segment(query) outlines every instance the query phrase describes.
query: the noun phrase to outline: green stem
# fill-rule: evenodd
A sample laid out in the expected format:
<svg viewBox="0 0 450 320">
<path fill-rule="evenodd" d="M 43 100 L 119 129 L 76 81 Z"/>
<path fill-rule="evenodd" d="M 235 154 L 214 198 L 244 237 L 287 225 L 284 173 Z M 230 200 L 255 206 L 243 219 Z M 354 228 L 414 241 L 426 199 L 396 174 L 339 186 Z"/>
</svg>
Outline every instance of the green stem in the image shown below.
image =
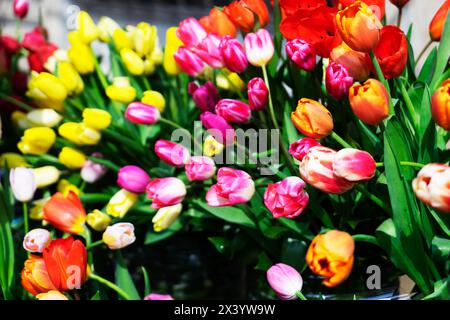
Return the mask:
<svg viewBox="0 0 450 320">
<path fill-rule="evenodd" d="M 305 301 L 309 300 L 300 292 L 302 291 L 298 291 L 297 293 L 296 291 L 296 296 L 301 300 Z"/>
<path fill-rule="evenodd" d="M 397 24 L 398 27 L 401 28 L 402 19 L 403 9 L 401 8 L 399 8 L 399 10 Z"/>
<path fill-rule="evenodd" d="M 411 116 L 413 121 L 413 125 L 417 132 L 418 122 L 418 121 L 413 103 L 403 83 L 400 79 L 397 79 L 397 84 L 399 84 L 401 91 L 403 97 L 406 105 Z"/>
<path fill-rule="evenodd" d="M 430 40 L 420 53 L 417 59 L 416 60 L 416 64 L 418 64 L 431 45 L 433 44 L 433 40 L 430 39 Z"/>
<path fill-rule="evenodd" d="M 356 185 L 356 190 L 360 192 L 366 197 L 374 203 L 378 205 L 379 207 L 383 209 L 387 212 L 391 212 L 391 211 L 390 207 L 387 206 L 385 202 L 367 190 L 364 186 L 360 185 Z"/>
<path fill-rule="evenodd" d="M 3 93 L 0 92 L 0 98 L 26 111 L 31 111 L 35 109 L 33 108 L 27 104 L 20 101 Z"/>
<path fill-rule="evenodd" d="M 342 146 L 342 147 L 347 148 L 352 148 L 352 146 L 336 133 L 333 131 L 331 135 L 331 139 L 332 138 Z"/>
<path fill-rule="evenodd" d="M 24 230 L 25 236 L 29 231 L 29 223 L 28 208 L 28 204 L 25 202 L 22 203 L 23 209 L 24 226 Z"/>
<path fill-rule="evenodd" d="M 400 164 L 401 166 L 414 167 L 412 168 L 422 169 L 426 165 L 414 162 L 401 161 Z M 376 163 L 376 167 L 379 168 L 383 167 L 386 165 L 382 162 L 378 163 Z"/>
<path fill-rule="evenodd" d="M 110 201 L 111 196 L 103 194 L 93 194 L 89 193 L 91 194 L 85 194 L 80 196 L 80 200 L 84 203 L 86 204 L 95 203 L 105 203 Z"/>
<path fill-rule="evenodd" d="M 110 161 L 102 159 L 103 158 L 89 157 L 89 161 L 90 160 L 96 163 L 103 165 L 108 168 L 116 172 L 118 172 L 121 168 Z"/>
<path fill-rule="evenodd" d="M 126 300 L 133 300 L 128 293 L 127 293 L 115 284 L 111 282 L 106 279 L 99 276 L 95 274 L 91 273 L 89 276 L 89 278 L 98 282 L 106 286 L 115 291 Z"/>
<path fill-rule="evenodd" d="M 361 234 L 357 235 L 353 235 L 353 238 L 355 242 L 364 242 L 373 244 L 379 246 L 379 244 L 377 238 L 373 236 L 369 235 L 366 235 Z"/>
<path fill-rule="evenodd" d="M 88 251 L 96 247 L 100 246 L 104 244 L 103 240 L 99 240 L 99 241 L 94 242 L 89 245 L 86 246 L 86 250 L 88 250 Z"/>
<path fill-rule="evenodd" d="M 142 80 L 144 85 L 144 89 L 147 91 L 152 90 L 151 86 L 148 80 L 147 76 L 143 75 L 145 76 L 142 76 Z"/>
<path fill-rule="evenodd" d="M 103 72 L 100 67 L 97 57 L 93 53 L 94 58 L 95 66 L 96 73 L 98 77 L 103 88 L 103 92 L 106 92 L 106 88 L 108 87 L 108 82 Z"/>
</svg>

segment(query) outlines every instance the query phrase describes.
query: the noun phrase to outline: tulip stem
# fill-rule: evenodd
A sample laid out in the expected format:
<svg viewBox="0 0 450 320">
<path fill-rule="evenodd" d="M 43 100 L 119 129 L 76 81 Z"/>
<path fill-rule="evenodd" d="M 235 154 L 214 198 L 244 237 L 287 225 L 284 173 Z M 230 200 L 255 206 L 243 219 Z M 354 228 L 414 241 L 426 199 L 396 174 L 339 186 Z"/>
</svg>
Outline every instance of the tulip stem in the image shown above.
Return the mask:
<svg viewBox="0 0 450 320">
<path fill-rule="evenodd" d="M 397 79 L 397 83 L 399 84 L 401 91 L 403 97 L 406 105 L 411 116 L 413 121 L 413 125 L 416 130 L 418 126 L 418 121 L 412 100 L 411 99 L 409 96 L 404 84 L 403 83 L 400 79 Z"/>
<path fill-rule="evenodd" d="M 99 276 L 93 273 L 92 272 L 89 276 L 89 278 L 98 282 L 106 286 L 115 291 L 126 300 L 133 300 L 127 293 L 115 284 L 111 282 L 106 279 Z"/>
<path fill-rule="evenodd" d="M 96 247 L 100 246 L 104 244 L 103 240 L 99 240 L 99 241 L 94 242 L 86 246 L 86 250 L 88 250 L 88 251 Z"/>
<path fill-rule="evenodd" d="M 369 235 L 366 235 L 361 234 L 357 235 L 353 235 L 353 238 L 355 242 L 361 242 L 370 243 L 379 246 L 379 244 L 377 238 L 373 236 Z"/>
<path fill-rule="evenodd" d="M 332 138 L 342 146 L 345 148 L 352 148 L 352 146 L 336 133 L 333 131 L 331 134 L 331 138 Z"/>
<path fill-rule="evenodd" d="M 356 185 L 356 190 L 363 194 L 366 197 L 383 209 L 387 212 L 391 212 L 391 211 L 390 207 L 387 206 L 385 202 L 367 190 L 364 186 L 360 185 Z"/>
<path fill-rule="evenodd" d="M 401 28 L 402 21 L 403 9 L 404 8 L 399 8 L 399 10 L 397 24 L 398 27 Z"/>
<path fill-rule="evenodd" d="M 28 208 L 28 204 L 25 202 L 22 203 L 23 209 L 24 227 L 25 236 L 29 231 L 29 225 Z"/>
<path fill-rule="evenodd" d="M 298 291 L 297 290 L 296 295 L 300 300 L 307 301 L 308 299 L 300 292 L 302 291 Z"/>
<path fill-rule="evenodd" d="M 424 55 L 428 50 L 433 43 L 433 40 L 430 39 L 430 40 L 423 49 L 420 53 L 416 60 L 416 64 L 418 64 L 421 60 Z"/>
<path fill-rule="evenodd" d="M 0 99 L 2 99 L 26 111 L 32 111 L 33 109 L 32 107 L 27 104 L 20 101 L 15 98 L 9 96 L 5 94 L 0 92 Z"/>
<path fill-rule="evenodd" d="M 412 168 L 422 169 L 426 165 L 414 162 L 401 161 L 400 164 L 401 166 L 414 167 Z M 385 163 L 381 162 L 380 163 L 376 163 L 376 167 L 379 168 L 384 167 L 385 165 Z"/>
</svg>

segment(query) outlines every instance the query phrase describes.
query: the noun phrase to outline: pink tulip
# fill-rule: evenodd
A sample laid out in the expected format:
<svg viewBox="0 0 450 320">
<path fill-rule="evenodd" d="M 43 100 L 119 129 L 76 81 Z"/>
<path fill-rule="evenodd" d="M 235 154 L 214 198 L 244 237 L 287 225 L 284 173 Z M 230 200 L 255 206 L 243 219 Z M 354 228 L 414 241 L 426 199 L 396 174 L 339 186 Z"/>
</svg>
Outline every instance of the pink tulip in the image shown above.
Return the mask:
<svg viewBox="0 0 450 320">
<path fill-rule="evenodd" d="M 180 47 L 176 53 L 175 52 L 174 58 L 177 63 L 184 72 L 193 77 L 195 77 L 201 73 L 205 68 L 205 64 L 201 58 L 195 53 L 189 50 L 185 47 Z"/>
<path fill-rule="evenodd" d="M 15 16 L 21 19 L 24 19 L 28 13 L 29 7 L 29 2 L 26 0 L 14 0 L 13 4 L 13 8 L 14 14 Z"/>
<path fill-rule="evenodd" d="M 146 189 L 147 194 L 149 199 L 153 201 L 152 208 L 157 209 L 173 206 L 179 204 L 183 201 L 185 197 L 187 192 L 185 184 L 180 180 L 176 178 L 171 177 L 169 178 L 158 178 L 151 181 L 148 185 Z"/>
<path fill-rule="evenodd" d="M 119 187 L 133 193 L 144 193 L 148 184 L 149 184 L 151 180 L 149 175 L 144 170 L 136 166 L 130 165 L 124 167 L 119 170 L 118 175 L 117 183 Z"/>
<path fill-rule="evenodd" d="M 167 295 L 152 293 L 144 298 L 144 300 L 151 301 L 170 301 L 174 300 L 172 296 L 171 295 Z"/>
<path fill-rule="evenodd" d="M 154 151 L 158 156 L 160 158 L 165 162 L 171 166 L 181 168 L 189 161 L 190 155 L 189 151 L 183 146 L 179 144 L 170 141 L 164 140 L 158 140 L 155 145 Z"/>
<path fill-rule="evenodd" d="M 349 74 L 348 70 L 342 65 L 332 62 L 328 67 L 326 71 L 326 86 L 328 94 L 337 100 L 341 100 L 348 96 L 350 87 L 353 85 L 353 78 Z"/>
<path fill-rule="evenodd" d="M 376 169 L 376 163 L 372 156 L 367 152 L 355 149 L 347 148 L 339 151 L 336 155 L 334 160 L 333 167 L 335 175 L 336 175 L 349 181 L 356 182 L 364 181 L 372 179 L 375 175 Z"/>
<path fill-rule="evenodd" d="M 210 112 L 205 112 L 199 117 L 203 125 L 214 138 L 218 142 L 225 145 L 232 145 L 234 142 L 236 137 L 236 133 L 233 127 L 222 117 L 214 114 Z"/>
<path fill-rule="evenodd" d="M 197 107 L 204 112 L 207 111 L 214 111 L 214 109 L 219 100 L 220 100 L 218 90 L 211 81 L 207 81 L 203 86 L 199 86 L 197 83 L 191 82 L 188 87 L 188 92 L 192 97 Z"/>
<path fill-rule="evenodd" d="M 272 58 L 274 54 L 274 46 L 273 41 L 270 34 L 267 30 L 263 29 L 259 29 L 256 33 L 251 33 L 247 34 L 244 41 L 247 58 L 248 60 L 253 66 L 260 67 L 264 66 L 268 64 Z"/>
<path fill-rule="evenodd" d="M 285 264 L 280 263 L 271 267 L 267 272 L 267 281 L 271 287 L 279 297 L 283 300 L 291 300 L 296 299 L 297 292 L 301 291 L 303 286 L 303 280 L 300 274 L 295 269 L 290 266 Z"/>
<path fill-rule="evenodd" d="M 179 26 L 177 30 L 177 35 L 186 47 L 194 47 L 198 45 L 207 35 L 207 33 L 203 27 L 196 18 L 190 17 L 180 22 Z"/>
<path fill-rule="evenodd" d="M 264 196 L 264 202 L 266 206 L 271 212 L 276 219 L 284 217 L 292 219 L 300 215 L 306 208 L 309 202 L 309 195 L 304 189 L 306 186 L 305 182 L 301 179 L 297 177 L 289 177 L 275 184 L 269 184 Z"/>
<path fill-rule="evenodd" d="M 210 66 L 215 69 L 219 69 L 224 66 L 221 53 L 219 49 L 219 46 L 221 42 L 221 38 L 213 34 L 210 34 L 200 42 L 197 46 L 194 51 L 202 60 Z"/>
<path fill-rule="evenodd" d="M 190 182 L 191 181 L 205 181 L 210 179 L 214 176 L 216 172 L 216 168 L 214 160 L 208 157 L 200 156 L 191 157 L 185 167 L 186 174 Z"/>
<path fill-rule="evenodd" d="M 285 47 L 287 55 L 292 62 L 299 68 L 306 71 L 312 71 L 316 67 L 316 63 L 317 59 L 316 54 L 310 44 L 300 39 L 295 39 L 288 42 Z"/>
<path fill-rule="evenodd" d="M 429 164 L 422 168 L 417 177 L 412 183 L 413 189 L 418 199 L 437 210 L 441 212 L 448 213 L 450 212 L 450 166 L 439 164 Z"/>
<path fill-rule="evenodd" d="M 84 164 L 81 170 L 81 178 L 88 183 L 92 184 L 98 181 L 106 174 L 108 170 L 107 167 L 101 164 L 95 162 L 91 160 L 87 160 Z M 92 156 L 96 158 L 103 158 L 102 154 L 100 153 L 93 153 Z"/>
<path fill-rule="evenodd" d="M 129 104 L 125 113 L 125 117 L 131 122 L 136 124 L 151 125 L 156 123 L 161 119 L 161 115 L 158 109 L 152 106 L 142 103 L 138 102 L 134 102 Z"/>
<path fill-rule="evenodd" d="M 320 143 L 313 139 L 309 138 L 304 138 L 297 141 L 290 145 L 289 153 L 298 161 L 302 161 L 303 159 L 307 154 L 311 148 L 318 146 L 320 146 Z"/>
<path fill-rule="evenodd" d="M 255 185 L 250 175 L 243 171 L 225 167 L 218 170 L 217 183 L 211 187 L 206 196 L 206 200 L 209 206 L 214 207 L 232 206 L 245 203 L 251 200 L 255 192 Z"/>
<path fill-rule="evenodd" d="M 224 64 L 231 72 L 240 73 L 244 72 L 248 66 L 248 62 L 246 54 L 244 49 L 240 42 L 236 39 L 229 36 L 225 36 L 222 40 L 219 47 L 222 57 Z"/>
<path fill-rule="evenodd" d="M 248 86 L 248 93 L 249 103 L 251 110 L 255 110 L 260 111 L 264 109 L 267 105 L 269 97 L 269 92 L 266 84 L 262 78 L 256 77 L 249 81 Z"/>
<path fill-rule="evenodd" d="M 354 183 L 335 175 L 333 168 L 334 161 L 336 157 L 337 152 L 331 149 L 322 146 L 318 146 L 310 149 L 307 155 L 303 159 L 300 165 L 300 171 L 302 179 L 312 186 L 326 193 L 335 194 L 341 194 L 346 192 L 353 188 Z"/>
<path fill-rule="evenodd" d="M 246 123 L 250 120 L 251 116 L 251 111 L 250 106 L 245 103 L 238 100 L 228 99 L 224 99 L 219 101 L 215 108 L 216 113 L 230 123 Z"/>
</svg>

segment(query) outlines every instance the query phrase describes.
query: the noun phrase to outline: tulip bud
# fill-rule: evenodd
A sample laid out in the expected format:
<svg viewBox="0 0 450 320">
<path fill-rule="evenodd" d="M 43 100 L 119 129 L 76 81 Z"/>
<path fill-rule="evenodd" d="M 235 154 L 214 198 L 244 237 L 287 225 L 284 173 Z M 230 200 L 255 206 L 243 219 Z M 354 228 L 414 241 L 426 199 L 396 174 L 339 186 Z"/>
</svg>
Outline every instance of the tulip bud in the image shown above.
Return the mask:
<svg viewBox="0 0 450 320">
<path fill-rule="evenodd" d="M 111 216 L 117 218 L 123 218 L 133 206 L 134 206 L 138 199 L 137 195 L 133 193 L 123 189 L 122 189 L 112 197 L 107 205 L 106 209 L 106 213 Z"/>
<path fill-rule="evenodd" d="M 81 178 L 86 182 L 92 184 L 96 182 L 102 178 L 106 173 L 108 169 L 103 165 L 95 162 L 91 160 L 87 160 L 84 164 L 82 169 L 81 170 Z M 99 153 L 93 153 L 92 156 L 98 158 L 102 158 L 102 155 Z"/>
<path fill-rule="evenodd" d="M 36 127 L 25 130 L 24 134 L 17 146 L 20 151 L 24 154 L 41 155 L 47 153 L 56 141 L 56 136 L 55 132 L 51 129 L 46 127 Z"/>
<path fill-rule="evenodd" d="M 380 81 L 374 79 L 370 79 L 363 84 L 355 84 L 350 88 L 349 97 L 351 107 L 356 116 L 365 123 L 369 125 L 377 125 L 387 118 L 389 115 L 389 95 L 385 87 Z"/>
<path fill-rule="evenodd" d="M 102 42 L 109 43 L 115 31 L 115 30 L 120 29 L 120 27 L 117 22 L 110 18 L 103 16 L 105 17 L 101 17 L 97 25 L 97 26 L 99 33 L 99 37 Z"/>
<path fill-rule="evenodd" d="M 78 72 L 70 62 L 60 62 L 57 64 L 58 72 L 58 79 L 62 82 L 66 89 L 69 95 L 80 94 L 84 89 L 84 83 Z"/>
<path fill-rule="evenodd" d="M 444 82 L 441 86 L 434 94 L 431 101 L 431 109 L 433 118 L 436 123 L 441 127 L 450 132 L 450 116 L 449 118 L 450 110 L 450 78 Z"/>
<path fill-rule="evenodd" d="M 248 61 L 254 66 L 259 67 L 265 66 L 269 63 L 272 58 L 274 54 L 274 45 L 270 34 L 266 29 L 261 29 L 254 33 L 250 33 L 246 35 L 244 43 L 245 43 L 245 48 Z"/>
<path fill-rule="evenodd" d="M 32 77 L 28 84 L 28 91 L 26 92 L 26 96 L 34 101 L 39 107 L 44 108 L 50 108 L 54 109 L 58 111 L 62 111 L 64 107 L 64 102 L 67 97 L 67 90 L 63 83 L 59 79 L 53 75 L 45 72 L 37 74 L 32 74 Z"/>
<path fill-rule="evenodd" d="M 215 7 L 210 10 L 209 16 L 204 17 L 199 20 L 200 24 L 204 27 L 207 32 L 212 34 L 216 34 L 222 37 L 226 36 L 230 36 L 235 37 L 237 32 L 237 29 L 235 25 L 230 19 L 224 11 L 216 7 Z"/>
<path fill-rule="evenodd" d="M 207 64 L 211 67 L 215 69 L 219 69 L 223 67 L 223 62 L 220 50 L 219 51 L 219 46 L 221 42 L 221 38 L 213 34 L 210 34 L 205 38 L 194 48 L 194 52 Z"/>
<path fill-rule="evenodd" d="M 13 4 L 13 8 L 14 14 L 17 18 L 22 19 L 23 19 L 27 16 L 29 8 L 29 4 L 28 0 L 14 0 Z"/>
<path fill-rule="evenodd" d="M 187 73 L 189 76 L 196 77 L 205 70 L 205 64 L 201 58 L 195 53 L 189 50 L 185 47 L 180 47 L 176 53 L 174 54 L 174 58 L 177 63 L 183 71 Z"/>
<path fill-rule="evenodd" d="M 349 75 L 358 81 L 365 81 L 369 77 L 370 73 L 369 66 L 366 61 L 366 54 L 359 52 L 353 50 L 344 43 L 341 44 L 333 49 L 330 55 L 330 60 L 345 67 L 349 73 Z"/>
<path fill-rule="evenodd" d="M 213 157 L 217 155 L 222 153 L 225 147 L 224 145 L 215 140 L 213 136 L 209 136 L 205 139 L 203 147 L 203 154 L 208 157 Z"/>
<path fill-rule="evenodd" d="M 120 55 L 123 62 L 126 68 L 131 74 L 135 76 L 139 76 L 143 75 L 144 71 L 145 68 L 143 59 L 135 52 L 132 50 L 128 48 L 124 48 L 120 51 Z"/>
<path fill-rule="evenodd" d="M 148 184 L 147 189 L 148 198 L 153 201 L 151 208 L 158 209 L 179 204 L 183 201 L 185 197 L 187 192 L 185 184 L 180 180 L 176 178 L 157 178 L 152 181 Z"/>
<path fill-rule="evenodd" d="M 447 213 L 450 212 L 450 199 L 449 195 L 450 167 L 442 164 L 430 164 L 421 169 L 421 170 L 417 176 L 417 178 L 413 180 L 412 186 L 417 198 L 426 204 L 441 212 Z"/>
<path fill-rule="evenodd" d="M 248 93 L 249 103 L 251 110 L 255 110 L 260 111 L 264 109 L 267 105 L 269 97 L 269 92 L 267 86 L 262 78 L 256 77 L 249 81 L 248 86 Z"/>
<path fill-rule="evenodd" d="M 131 35 L 121 28 L 116 28 L 118 29 L 114 30 L 113 35 L 112 34 L 114 44 L 117 51 L 118 52 L 119 52 L 124 48 L 133 49 L 133 43 Z"/>
<path fill-rule="evenodd" d="M 27 202 L 31 201 L 37 188 L 36 184 L 36 180 L 32 169 L 24 168 L 16 168 L 11 170 L 9 176 L 11 188 L 13 193 L 16 200 L 20 202 Z"/>
<path fill-rule="evenodd" d="M 130 104 L 129 104 L 125 113 L 125 117 L 130 121 L 136 124 L 151 125 L 156 123 L 161 119 L 161 115 L 158 109 L 152 106 L 143 103 L 135 102 Z"/>
<path fill-rule="evenodd" d="M 89 74 L 94 72 L 95 68 L 95 59 L 93 55 L 92 49 L 87 45 L 82 43 L 77 43 L 71 47 L 68 51 L 68 55 L 70 60 L 75 68 L 80 74 L 85 75 Z"/>
<path fill-rule="evenodd" d="M 97 27 L 92 19 L 88 13 L 84 11 L 81 11 L 78 16 L 77 21 L 78 27 L 78 31 L 80 35 L 81 39 L 85 44 L 89 44 L 95 40 L 99 39 L 99 35 L 100 33 Z"/>
<path fill-rule="evenodd" d="M 164 295 L 153 293 L 144 298 L 144 300 L 149 301 L 153 300 L 156 301 L 170 301 L 174 300 L 172 296 L 170 295 Z"/>
<path fill-rule="evenodd" d="M 145 193 L 146 187 L 150 182 L 150 176 L 142 169 L 136 166 L 131 166 L 126 166 L 120 169 L 118 173 L 118 177 L 117 182 L 118 186 L 130 192 L 137 193 Z"/>
<path fill-rule="evenodd" d="M 238 93 L 238 94 L 243 91 L 245 87 L 245 83 L 242 80 L 237 73 L 230 73 L 226 71 L 221 74 L 217 75 L 216 80 L 217 87 L 224 90 L 233 92 L 234 93 Z"/>
<path fill-rule="evenodd" d="M 65 295 L 58 291 L 54 290 L 47 291 L 49 292 L 38 294 L 36 297 L 37 299 L 43 301 L 62 301 L 69 300 Z"/>
<path fill-rule="evenodd" d="M 321 139 L 329 135 L 333 130 L 334 125 L 331 113 L 320 103 L 310 99 L 304 98 L 299 101 L 296 111 L 292 113 L 291 118 L 294 124 L 299 131 L 308 137 L 315 139 Z"/>
<path fill-rule="evenodd" d="M 79 198 L 75 193 L 71 192 L 66 196 L 59 192 L 51 197 L 44 206 L 43 211 L 43 219 L 61 231 L 73 234 L 81 234 L 85 229 L 86 213 Z"/>
<path fill-rule="evenodd" d="M 55 286 L 50 279 L 44 259 L 39 256 L 32 255 L 25 261 L 21 276 L 21 281 L 23 288 L 31 294 L 35 296 L 39 295 L 41 293 L 45 293 L 50 291 L 56 289 Z"/>
<path fill-rule="evenodd" d="M 439 9 L 436 13 L 432 20 L 430 24 L 429 29 L 430 36 L 433 41 L 440 41 L 442 36 L 443 31 L 446 19 L 450 10 L 450 0 L 446 0 Z"/>
<path fill-rule="evenodd" d="M 87 126 L 94 129 L 99 130 L 103 130 L 107 128 L 111 125 L 112 119 L 112 117 L 110 113 L 104 110 L 92 108 L 87 108 L 83 110 L 82 118 L 83 116 L 83 123 Z"/>
<path fill-rule="evenodd" d="M 190 155 L 188 150 L 184 146 L 165 140 L 158 140 L 155 145 L 154 150 L 158 157 L 162 159 L 166 163 L 174 167 L 182 167 L 189 161 Z"/>
<path fill-rule="evenodd" d="M 214 138 L 218 142 L 225 145 L 232 145 L 234 142 L 236 137 L 236 133 L 233 127 L 229 125 L 225 119 L 220 116 L 214 114 L 210 112 L 205 112 L 199 117 L 203 125 Z"/>
<path fill-rule="evenodd" d="M 214 176 L 216 172 L 216 168 L 214 160 L 208 157 L 196 156 L 191 157 L 185 167 L 186 174 L 190 182 L 191 181 L 205 181 L 210 179 Z"/>
<path fill-rule="evenodd" d="M 49 245 L 52 239 L 49 231 L 44 229 L 34 229 L 27 233 L 24 238 L 23 242 L 23 246 L 25 250 L 31 253 L 42 253 L 45 248 Z"/>
<path fill-rule="evenodd" d="M 300 39 L 295 39 L 290 41 L 286 45 L 285 49 L 288 56 L 291 61 L 299 68 L 306 71 L 313 71 L 316 65 L 317 57 L 312 46 L 307 42 Z"/>
<path fill-rule="evenodd" d="M 113 250 L 117 250 L 122 249 L 130 245 L 135 242 L 136 238 L 134 232 L 134 228 L 133 224 L 129 223 L 118 223 L 107 228 L 103 235 L 103 242 L 107 245 L 109 249 Z"/>
<path fill-rule="evenodd" d="M 38 189 L 42 189 L 54 184 L 59 180 L 61 173 L 56 167 L 52 166 L 47 166 L 39 168 L 33 169 L 33 172 L 35 177 L 36 185 Z"/>
<path fill-rule="evenodd" d="M 303 159 L 308 153 L 311 148 L 318 146 L 320 146 L 320 143 L 313 139 L 309 138 L 304 138 L 295 142 L 290 145 L 289 153 L 298 161 L 302 161 Z"/>
<path fill-rule="evenodd" d="M 272 288 L 279 297 L 283 300 L 291 300 L 296 299 L 296 294 L 302 290 L 303 284 L 303 280 L 300 274 L 295 269 L 290 266 L 285 264 L 280 263 L 271 267 L 267 272 L 267 280 Z"/>
<path fill-rule="evenodd" d="M 368 180 L 372 179 L 375 175 L 376 169 L 376 163 L 372 156 L 367 152 L 354 149 L 347 148 L 341 150 L 336 154 L 333 165 L 334 172 L 336 176 L 343 178 L 349 181 L 355 182 L 359 182 Z"/>
<path fill-rule="evenodd" d="M 156 26 L 152 26 L 148 23 L 140 22 L 132 32 L 132 37 L 134 44 L 134 49 L 138 56 L 143 57 L 149 55 L 154 51 L 157 35 L 157 30 Z"/>
<path fill-rule="evenodd" d="M 163 66 L 167 74 L 172 76 L 177 75 L 181 73 L 181 69 L 174 59 L 174 55 L 183 44 L 183 42 L 178 38 L 177 34 L 177 28 L 173 27 L 166 30 L 166 44 L 164 52 Z"/>
<path fill-rule="evenodd" d="M 153 224 L 154 222 L 154 227 L 153 227 L 155 232 L 161 232 L 167 230 L 178 218 L 182 211 L 182 204 L 178 204 L 176 205 L 159 209 L 157 213 L 152 220 Z"/>
<path fill-rule="evenodd" d="M 194 82 L 189 83 L 188 90 L 189 93 L 192 97 L 197 107 L 204 112 L 207 111 L 214 111 L 214 109 L 219 100 L 219 94 L 217 89 L 212 82 L 208 81 L 202 86 L 200 86 Z"/>
<path fill-rule="evenodd" d="M 190 17 L 180 22 L 179 26 L 176 32 L 177 35 L 181 40 L 187 47 L 194 47 L 198 45 L 207 35 L 207 33 L 200 23 L 199 23 L 197 19 Z"/>
<path fill-rule="evenodd" d="M 25 158 L 24 159 L 21 155 L 14 153 L 4 153 L 0 155 L 0 168 L 7 168 L 12 169 L 20 167 L 28 167 L 30 166 L 27 162 Z"/>
<path fill-rule="evenodd" d="M 85 154 L 80 151 L 77 150 L 69 147 L 64 147 L 60 153 L 58 158 L 60 162 L 70 169 L 81 169 L 87 160 Z"/>
<path fill-rule="evenodd" d="M 238 100 L 228 99 L 224 99 L 219 101 L 215 108 L 216 114 L 220 116 L 230 123 L 246 123 L 250 121 L 251 115 L 251 111 L 250 106 Z"/>
<path fill-rule="evenodd" d="M 143 98 L 141 100 L 142 103 L 152 106 L 158 109 L 161 113 L 165 110 L 166 106 L 166 102 L 164 97 L 160 92 L 156 91 L 148 90 L 150 91 L 145 91 L 144 94 Z"/>
<path fill-rule="evenodd" d="M 81 123 L 66 122 L 58 128 L 58 133 L 64 138 L 71 142 L 81 146 L 84 145 L 97 145 L 101 138 L 100 132 Z"/>
<path fill-rule="evenodd" d="M 111 219 L 108 215 L 98 210 L 94 210 L 94 211 L 88 214 L 86 218 L 86 221 L 89 226 L 93 229 L 98 232 L 102 232 L 106 230 L 106 229 L 110 224 L 112 220 Z"/>
<path fill-rule="evenodd" d="M 57 191 L 61 193 L 66 197 L 67 197 L 70 192 L 72 192 L 76 194 L 78 197 L 81 193 L 81 192 L 79 188 L 65 179 L 61 179 L 58 183 L 57 187 Z"/>
<path fill-rule="evenodd" d="M 113 84 L 106 88 L 106 94 L 111 100 L 119 102 L 126 104 L 130 103 L 135 100 L 137 94 L 136 89 L 131 86 L 128 77 L 118 77 L 113 80 Z"/>
<path fill-rule="evenodd" d="M 37 110 L 30 111 L 26 116 L 29 123 L 36 127 L 53 127 L 57 125 L 63 118 L 63 117 L 54 110 L 52 109 L 35 109 Z"/>
<path fill-rule="evenodd" d="M 341 100 L 348 96 L 349 90 L 353 83 L 353 78 L 349 74 L 347 70 L 344 66 L 332 62 L 328 67 L 326 73 L 326 86 L 328 94 L 337 100 Z"/>
<path fill-rule="evenodd" d="M 225 67 L 232 72 L 238 73 L 242 73 L 246 70 L 248 66 L 248 62 L 246 54 L 244 49 L 240 42 L 236 39 L 229 36 L 227 36 L 222 39 L 219 47 Z"/>
<path fill-rule="evenodd" d="M 410 1 L 408 0 L 389 0 L 391 3 L 400 9 L 401 9 Z"/>
</svg>

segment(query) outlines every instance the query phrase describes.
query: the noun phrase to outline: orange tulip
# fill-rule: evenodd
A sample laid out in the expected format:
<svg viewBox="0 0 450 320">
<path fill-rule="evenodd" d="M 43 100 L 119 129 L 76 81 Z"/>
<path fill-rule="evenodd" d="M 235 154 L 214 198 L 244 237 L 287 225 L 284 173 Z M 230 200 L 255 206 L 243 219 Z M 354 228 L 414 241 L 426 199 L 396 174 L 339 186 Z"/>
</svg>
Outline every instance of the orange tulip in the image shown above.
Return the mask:
<svg viewBox="0 0 450 320">
<path fill-rule="evenodd" d="M 52 282 L 50 278 L 43 258 L 35 255 L 30 255 L 29 259 L 25 261 L 24 268 L 21 274 L 21 282 L 23 287 L 31 294 L 35 296 L 42 293 L 46 293 L 49 291 L 56 289 Z"/>
<path fill-rule="evenodd" d="M 353 85 L 350 89 L 349 96 L 350 104 L 353 111 L 358 118 L 365 123 L 371 125 L 376 125 L 380 123 L 389 116 L 389 95 L 385 87 L 380 81 L 374 79 L 370 79 L 362 85 L 358 83 Z"/>
<path fill-rule="evenodd" d="M 43 253 L 43 257 L 50 279 L 58 291 L 64 292 L 69 290 L 80 289 L 82 284 L 87 280 L 87 252 L 83 243 L 79 240 L 75 240 L 71 237 L 64 239 L 58 239 L 51 242 L 48 248 L 45 249 Z"/>
<path fill-rule="evenodd" d="M 440 41 L 444 27 L 446 19 L 448 15 L 450 8 L 450 0 L 446 0 L 444 3 L 437 12 L 434 17 L 430 24 L 429 29 L 430 35 L 432 40 L 435 41 Z"/>
<path fill-rule="evenodd" d="M 266 5 L 263 0 L 241 0 L 232 2 L 229 6 L 224 7 L 224 11 L 240 30 L 246 33 L 250 32 L 254 29 L 255 25 L 255 15 L 257 16 L 259 21 L 259 25 L 261 28 L 265 27 L 268 23 L 270 18 L 268 9 Z"/>
<path fill-rule="evenodd" d="M 450 79 L 447 79 L 441 86 L 434 94 L 432 98 L 431 109 L 432 107 L 432 115 L 435 122 L 441 127 L 450 132 Z"/>
<path fill-rule="evenodd" d="M 337 13 L 336 18 L 337 26 L 343 40 L 348 46 L 354 50 L 367 53 L 372 51 L 377 45 L 380 39 L 380 32 L 382 25 L 378 18 L 366 4 L 360 1 L 357 1 Z"/>
<path fill-rule="evenodd" d="M 298 103 L 297 109 L 291 115 L 291 119 L 298 130 L 309 138 L 320 139 L 330 135 L 334 126 L 331 113 L 320 103 L 311 99 L 303 98 Z"/>
<path fill-rule="evenodd" d="M 59 192 L 52 196 L 50 200 L 45 205 L 43 209 L 43 219 L 48 222 L 61 231 L 73 234 L 78 234 L 84 231 L 86 218 L 86 213 L 78 196 L 74 192 L 70 191 L 66 198 L 62 193 Z"/>
<path fill-rule="evenodd" d="M 326 278 L 323 282 L 324 285 L 328 287 L 333 287 L 337 286 L 347 279 L 352 271 L 354 260 L 354 251 L 355 245 L 352 236 L 345 232 L 333 230 L 317 236 L 312 242 L 307 252 L 306 259 L 309 268 L 316 274 Z"/>
<path fill-rule="evenodd" d="M 366 54 L 353 50 L 344 43 L 334 48 L 331 53 L 330 58 L 333 61 L 341 65 L 345 66 L 349 73 L 355 80 L 360 81 L 365 81 L 369 77 L 370 73 L 370 68 L 367 62 L 366 58 Z"/>
<path fill-rule="evenodd" d="M 237 32 L 237 28 L 227 15 L 222 11 L 217 8 L 213 8 L 210 12 L 209 16 L 202 17 L 199 21 L 200 23 L 208 33 L 213 33 L 219 36 L 223 37 L 227 35 L 232 36 L 230 37 L 235 37 Z"/>
</svg>

